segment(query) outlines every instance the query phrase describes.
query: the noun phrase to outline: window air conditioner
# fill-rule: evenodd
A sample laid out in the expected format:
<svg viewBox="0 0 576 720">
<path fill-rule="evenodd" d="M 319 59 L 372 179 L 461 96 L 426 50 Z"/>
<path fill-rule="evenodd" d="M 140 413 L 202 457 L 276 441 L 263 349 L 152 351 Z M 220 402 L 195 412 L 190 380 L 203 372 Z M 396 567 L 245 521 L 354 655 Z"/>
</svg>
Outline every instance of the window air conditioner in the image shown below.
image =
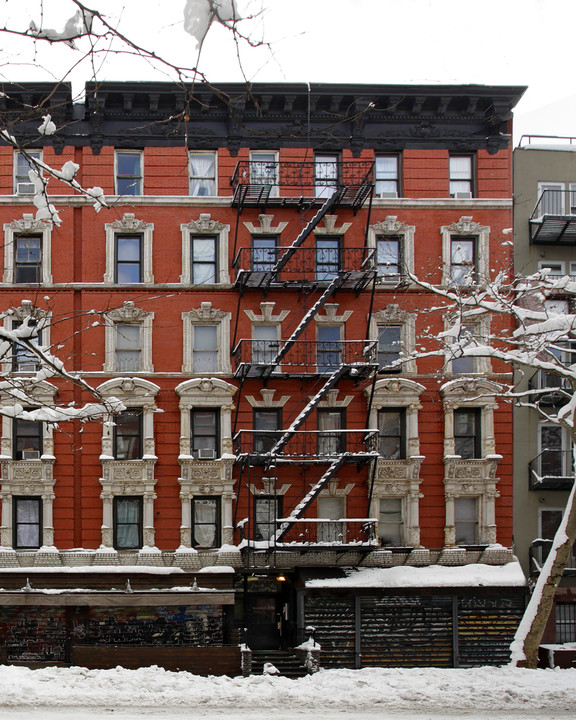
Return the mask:
<svg viewBox="0 0 576 720">
<path fill-rule="evenodd" d="M 203 449 L 199 449 L 195 451 L 197 459 L 202 460 L 214 460 L 216 457 L 216 452 L 214 449 L 204 448 Z"/>
<path fill-rule="evenodd" d="M 19 362 L 17 365 L 17 372 L 36 372 L 38 368 L 36 362 Z"/>
<path fill-rule="evenodd" d="M 397 192 L 395 191 L 388 191 L 384 192 L 381 192 L 377 194 L 378 199 L 379 198 L 397 198 L 398 196 Z"/>
<path fill-rule="evenodd" d="M 27 182 L 18 182 L 17 185 L 17 194 L 27 194 L 27 195 L 35 193 L 35 188 L 33 183 Z"/>
<path fill-rule="evenodd" d="M 472 198 L 472 193 L 469 191 L 465 192 L 456 192 L 454 196 L 457 199 L 468 199 Z"/>
<path fill-rule="evenodd" d="M 37 450 L 26 450 L 22 451 L 22 459 L 25 460 L 35 460 L 40 459 L 40 452 Z"/>
</svg>

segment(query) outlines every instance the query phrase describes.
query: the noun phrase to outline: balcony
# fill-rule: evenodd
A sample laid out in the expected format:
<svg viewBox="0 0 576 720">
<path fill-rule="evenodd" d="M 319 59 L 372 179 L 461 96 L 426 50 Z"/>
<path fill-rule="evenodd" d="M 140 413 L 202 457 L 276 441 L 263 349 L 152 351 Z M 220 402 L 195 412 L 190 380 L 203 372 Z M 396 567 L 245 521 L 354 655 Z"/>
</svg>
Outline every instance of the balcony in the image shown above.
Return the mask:
<svg viewBox="0 0 576 720">
<path fill-rule="evenodd" d="M 308 464 L 324 464 L 333 462 L 337 457 L 343 456 L 345 463 L 353 464 L 367 461 L 377 456 L 376 450 L 377 442 L 377 430 L 360 429 L 358 430 L 307 430 L 303 431 L 273 430 L 241 430 L 234 436 L 234 452 L 240 461 L 247 460 L 252 464 L 269 464 L 271 454 L 278 463 L 290 463 L 296 461 Z M 273 451 L 277 443 L 288 435 L 290 436 L 278 453 Z"/>
<path fill-rule="evenodd" d="M 301 208 L 322 205 L 334 192 L 339 192 L 339 206 L 352 208 L 356 213 L 371 193 L 374 183 L 374 161 L 322 161 L 298 162 L 278 161 L 274 162 L 254 161 L 239 161 L 230 182 L 234 192 L 232 205 L 241 211 L 245 207 L 290 207 Z"/>
<path fill-rule="evenodd" d="M 570 398 L 572 394 L 572 389 L 569 381 L 557 375 L 539 369 L 529 380 L 529 389 L 534 392 L 534 397 L 530 401 L 542 406 L 553 407 L 559 407 L 567 402 Z M 570 365 L 569 359 L 565 364 Z"/>
<path fill-rule="evenodd" d="M 546 539 L 538 538 L 532 542 L 529 548 L 529 566 L 530 574 L 534 574 L 539 575 L 551 549 L 553 541 L 552 539 Z M 564 571 L 564 577 L 576 577 L 576 548 L 573 548 L 572 552 L 569 557 L 567 566 Z"/>
<path fill-rule="evenodd" d="M 310 518 L 295 519 L 291 518 L 280 518 L 260 526 L 251 533 L 257 538 L 244 539 L 244 546 L 253 549 L 269 549 L 322 550 L 333 549 L 338 551 L 347 550 L 358 551 L 363 548 L 371 550 L 378 546 L 379 542 L 376 532 L 376 520 L 367 518 L 338 519 L 338 520 Z M 288 522 L 290 526 L 279 543 L 275 538 L 285 527 Z"/>
<path fill-rule="evenodd" d="M 233 350 L 235 377 L 267 377 L 271 374 L 299 378 L 332 373 L 341 366 L 345 369 L 344 377 L 355 379 L 365 378 L 377 369 L 375 341 L 356 340 L 346 341 L 295 341 L 288 343 L 284 341 L 241 339 Z"/>
<path fill-rule="evenodd" d="M 534 458 L 529 464 L 529 486 L 530 490 L 570 490 L 574 481 L 573 450 L 544 449 L 541 453 Z"/>
<path fill-rule="evenodd" d="M 540 196 L 529 220 L 530 240 L 531 244 L 550 245 L 567 245 L 572 246 L 576 244 L 576 189 L 565 190 L 567 189 L 544 189 Z"/>
<path fill-rule="evenodd" d="M 326 287 L 338 276 L 342 281 L 340 287 L 353 289 L 357 292 L 365 288 L 375 275 L 375 249 L 366 247 L 330 248 L 299 247 L 290 249 L 289 259 L 285 262 L 281 262 L 283 256 L 290 247 L 262 248 L 240 247 L 233 261 L 233 266 L 236 272 L 235 287 L 265 288 L 270 287 L 287 287 L 297 289 L 315 286 Z"/>
</svg>

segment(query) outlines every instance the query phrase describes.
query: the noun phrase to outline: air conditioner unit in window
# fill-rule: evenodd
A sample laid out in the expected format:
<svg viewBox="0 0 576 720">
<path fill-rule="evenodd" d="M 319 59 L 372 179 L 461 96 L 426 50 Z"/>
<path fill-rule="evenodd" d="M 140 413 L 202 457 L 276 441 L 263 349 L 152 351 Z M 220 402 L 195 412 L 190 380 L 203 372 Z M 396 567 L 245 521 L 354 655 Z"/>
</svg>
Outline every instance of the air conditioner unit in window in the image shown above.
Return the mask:
<svg viewBox="0 0 576 720">
<path fill-rule="evenodd" d="M 40 459 L 40 452 L 37 450 L 26 450 L 22 451 L 22 459 L 25 460 L 35 460 Z"/>
<path fill-rule="evenodd" d="M 34 362 L 19 362 L 17 366 L 17 372 L 36 372 L 38 368 L 37 364 Z"/>
<path fill-rule="evenodd" d="M 472 198 L 472 193 L 468 191 L 466 192 L 456 192 L 453 196 L 457 199 L 468 199 Z"/>
<path fill-rule="evenodd" d="M 216 452 L 214 449 L 204 448 L 203 449 L 199 449 L 195 451 L 196 458 L 200 460 L 214 460 L 216 457 Z"/>
<path fill-rule="evenodd" d="M 381 192 L 376 195 L 376 197 L 381 198 L 397 198 L 399 194 L 395 191 L 387 191 L 385 192 Z"/>
<path fill-rule="evenodd" d="M 35 188 L 33 183 L 27 182 L 18 182 L 17 185 L 17 194 L 35 194 Z"/>
</svg>

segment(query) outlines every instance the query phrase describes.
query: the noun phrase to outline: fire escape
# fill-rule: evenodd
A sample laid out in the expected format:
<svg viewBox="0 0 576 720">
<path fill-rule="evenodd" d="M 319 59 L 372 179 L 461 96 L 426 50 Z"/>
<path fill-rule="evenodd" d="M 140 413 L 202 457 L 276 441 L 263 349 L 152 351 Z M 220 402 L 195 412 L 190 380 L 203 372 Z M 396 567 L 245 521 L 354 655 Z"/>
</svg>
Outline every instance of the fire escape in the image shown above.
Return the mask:
<svg viewBox="0 0 576 720">
<path fill-rule="evenodd" d="M 373 193 L 372 162 L 331 163 L 326 169 L 315 163 L 268 163 L 240 162 L 232 179 L 238 218 L 246 208 L 291 207 L 310 216 L 293 242 L 285 246 L 257 246 L 236 248 L 234 253 L 235 285 L 239 293 L 239 315 L 241 299 L 246 292 L 259 292 L 265 296 L 271 291 L 299 293 L 301 314 L 288 336 L 276 340 L 234 339 L 232 352 L 240 397 L 247 379 L 258 378 L 265 388 L 271 377 L 276 382 L 299 379 L 306 390 L 302 395 L 301 409 L 289 418 L 280 430 L 238 429 L 238 410 L 234 430 L 235 452 L 239 466 L 238 494 L 247 493 L 249 513 L 244 522 L 246 563 L 251 566 L 255 552 L 272 553 L 283 547 L 306 549 L 329 544 L 342 551 L 347 546 L 371 548 L 375 541 L 374 524 L 365 519 L 330 522 L 305 517 L 308 509 L 344 465 L 374 466 L 376 456 L 376 432 L 365 429 L 331 429 L 311 431 L 303 428 L 323 400 L 343 380 L 352 380 L 356 386 L 369 383 L 377 370 L 375 341 L 367 340 L 308 340 L 302 338 L 319 313 L 339 291 L 358 298 L 375 280 L 375 250 L 366 248 L 367 218 L 362 248 L 314 244 L 314 232 L 326 216 L 339 208 L 352 209 L 354 216 Z M 266 537 L 257 534 L 251 500 L 256 482 L 267 488 L 274 500 L 287 472 L 293 471 L 295 466 L 301 467 L 310 488 L 292 508 L 283 508 L 278 518 L 277 502 L 271 502 L 272 516 L 268 518 Z"/>
</svg>

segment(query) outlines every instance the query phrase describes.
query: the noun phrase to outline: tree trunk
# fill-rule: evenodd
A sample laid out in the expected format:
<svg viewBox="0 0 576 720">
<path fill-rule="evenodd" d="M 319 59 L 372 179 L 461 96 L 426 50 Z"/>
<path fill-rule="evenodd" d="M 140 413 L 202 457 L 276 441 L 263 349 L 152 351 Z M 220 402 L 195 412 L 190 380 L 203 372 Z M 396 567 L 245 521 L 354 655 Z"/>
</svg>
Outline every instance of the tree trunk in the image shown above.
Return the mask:
<svg viewBox="0 0 576 720">
<path fill-rule="evenodd" d="M 529 602 L 512 644 L 512 663 L 519 667 L 536 668 L 538 661 L 538 651 L 553 605 L 555 593 L 569 559 L 576 535 L 576 483 L 575 481 L 568 500 L 563 519 L 556 534 L 548 557 L 541 571 Z"/>
</svg>

